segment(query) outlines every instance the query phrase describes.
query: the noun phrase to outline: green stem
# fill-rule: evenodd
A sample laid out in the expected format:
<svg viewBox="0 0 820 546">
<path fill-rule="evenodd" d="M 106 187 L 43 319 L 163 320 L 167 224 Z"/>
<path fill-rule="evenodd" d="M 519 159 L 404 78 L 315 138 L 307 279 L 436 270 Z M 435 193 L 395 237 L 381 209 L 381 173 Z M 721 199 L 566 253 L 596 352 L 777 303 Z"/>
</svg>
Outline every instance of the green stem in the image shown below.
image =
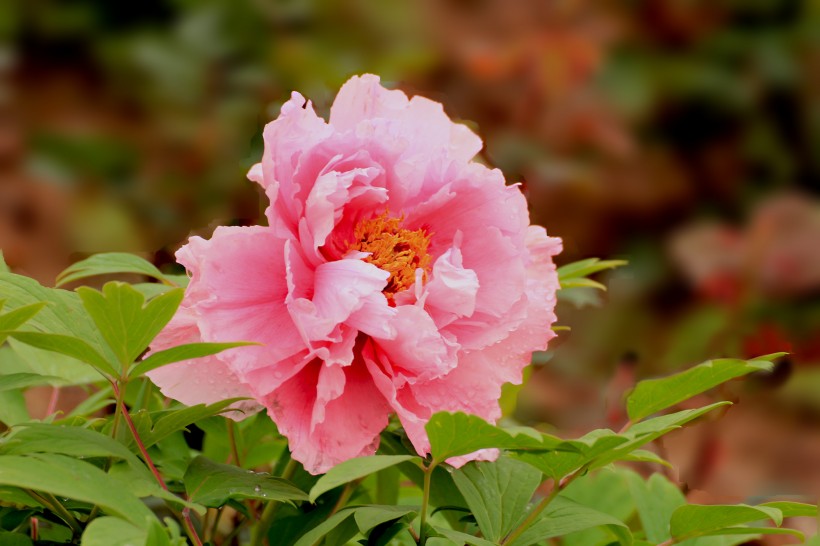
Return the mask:
<svg viewBox="0 0 820 546">
<path fill-rule="evenodd" d="M 74 517 L 52 494 L 45 492 L 37 492 L 26 489 L 26 492 L 33 498 L 48 508 L 68 525 L 76 536 L 82 535 L 82 528 L 79 523 Z"/>
<path fill-rule="evenodd" d="M 266 534 L 281 503 L 278 501 L 270 501 L 265 507 L 259 519 L 252 529 L 250 546 L 263 546 Z M 288 480 L 293 476 L 297 468 L 298 464 L 295 460 L 291 459 L 287 464 L 282 473 L 281 478 Z"/>
<path fill-rule="evenodd" d="M 113 389 L 118 406 L 144 460 L 158 483 L 165 491 L 169 491 L 167 486 L 153 462 L 131 418 L 124 401 L 124 383 L 121 390 L 117 383 L 112 383 Z M 196 546 L 204 546 L 196 531 L 190 516 L 190 512 L 188 508 L 183 508 L 181 515 L 184 526 L 188 535 Z"/>
<path fill-rule="evenodd" d="M 423 493 L 420 518 L 419 538 L 418 542 L 419 546 L 425 546 L 427 537 L 425 532 L 428 510 L 432 475 L 435 465 L 431 464 L 430 466 L 424 467 Z"/>
<path fill-rule="evenodd" d="M 231 450 L 231 455 L 233 459 L 233 464 L 239 467 L 242 466 L 237 446 L 235 432 L 235 422 L 231 419 L 227 419 L 227 430 L 230 448 Z"/>
<path fill-rule="evenodd" d="M 347 504 L 356 488 L 362 482 L 363 478 L 360 478 L 347 483 L 344 488 L 339 498 L 328 516 L 332 515 L 336 513 Z"/>
<path fill-rule="evenodd" d="M 206 537 L 206 541 L 215 539 L 218 533 L 220 520 L 223 513 L 224 505 L 215 511 L 214 519 L 211 526 L 210 531 Z M 204 523 L 203 526 L 204 529 Z"/>
</svg>

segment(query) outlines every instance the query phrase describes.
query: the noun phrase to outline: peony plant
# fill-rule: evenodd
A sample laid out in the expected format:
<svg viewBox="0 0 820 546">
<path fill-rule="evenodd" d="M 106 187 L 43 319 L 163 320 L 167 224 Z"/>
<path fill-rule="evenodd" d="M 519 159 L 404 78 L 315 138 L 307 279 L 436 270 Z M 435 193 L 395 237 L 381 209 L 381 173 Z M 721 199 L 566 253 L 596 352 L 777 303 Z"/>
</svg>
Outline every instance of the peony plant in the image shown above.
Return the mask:
<svg viewBox="0 0 820 546">
<path fill-rule="evenodd" d="M 168 275 L 135 255 L 99 254 L 72 265 L 57 278 L 58 286 L 81 284 L 100 275 L 139 274 L 151 282 L 108 282 L 101 288 L 49 289 L 0 265 L 0 544 L 171 545 L 422 545 L 524 546 L 537 544 L 666 546 L 674 544 L 729 546 L 766 534 L 803 535 L 783 525 L 784 518 L 817 516 L 815 505 L 797 501 L 715 506 L 689 505 L 676 483 L 652 471 L 665 462 L 650 447 L 661 436 L 728 406 L 729 401 L 681 410 L 676 405 L 734 378 L 771 369 L 779 355 L 709 361 L 674 376 L 640 382 L 626 398 L 627 423 L 620 431 L 596 430 L 573 440 L 500 421 L 501 385 L 521 382 L 523 368 L 554 336 L 556 294 L 563 288 L 601 286 L 588 277 L 620 262 L 587 260 L 556 269 L 553 260 L 562 243 L 530 223 L 524 196 L 497 171 L 473 161 L 482 141 L 466 127 L 451 121 L 437 102 L 385 89 L 374 75 L 354 77 L 342 87 L 325 122 L 298 92 L 283 106 L 281 116 L 264 129 L 264 157 L 248 174 L 270 199 L 266 226 L 219 227 L 208 240 L 193 236 L 176 256 L 189 275 Z M 49 384 L 56 399 L 63 385 L 84 385 L 89 397 L 73 409 L 34 420 L 24 406 L 22 390 Z M 602 490 L 621 492 L 615 503 Z"/>
</svg>

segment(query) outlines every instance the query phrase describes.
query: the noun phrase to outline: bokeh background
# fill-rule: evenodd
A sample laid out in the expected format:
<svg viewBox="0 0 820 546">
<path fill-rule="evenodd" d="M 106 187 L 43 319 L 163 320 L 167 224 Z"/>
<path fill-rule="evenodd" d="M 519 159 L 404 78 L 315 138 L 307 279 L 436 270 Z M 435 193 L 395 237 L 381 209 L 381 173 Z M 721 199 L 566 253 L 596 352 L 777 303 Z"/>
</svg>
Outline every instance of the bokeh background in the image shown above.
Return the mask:
<svg viewBox="0 0 820 546">
<path fill-rule="evenodd" d="M 563 294 L 558 320 L 567 327 L 549 353 L 537 355 L 532 377 L 508 413 L 517 420 L 575 435 L 600 426 L 620 427 L 623 394 L 637 378 L 677 370 L 710 357 L 748 357 L 784 350 L 792 354 L 776 373 L 732 386 L 717 394 L 739 402 L 722 419 L 674 436 L 657 448 L 679 466 L 672 476 L 684 482 L 693 499 L 738 501 L 778 493 L 814 496 L 820 489 L 820 47 L 820 3 L 816 0 L 359 0 L 144 0 L 136 3 L 96 0 L 12 0 L 0 3 L 0 245 L 11 268 L 48 284 L 68 264 L 97 251 L 136 251 L 166 269 L 174 269 L 173 251 L 191 234 L 208 235 L 216 225 L 261 223 L 265 198 L 244 175 L 261 154 L 261 130 L 293 89 L 301 91 L 326 113 L 336 89 L 352 74 L 374 72 L 388 85 L 441 101 L 450 115 L 474 128 L 486 142 L 480 159 L 503 170 L 509 182 L 520 181 L 530 201 L 532 219 L 565 240 L 561 263 L 593 256 L 628 259 L 631 264 L 606 276 L 607 294 L 576 288 Z"/>
</svg>

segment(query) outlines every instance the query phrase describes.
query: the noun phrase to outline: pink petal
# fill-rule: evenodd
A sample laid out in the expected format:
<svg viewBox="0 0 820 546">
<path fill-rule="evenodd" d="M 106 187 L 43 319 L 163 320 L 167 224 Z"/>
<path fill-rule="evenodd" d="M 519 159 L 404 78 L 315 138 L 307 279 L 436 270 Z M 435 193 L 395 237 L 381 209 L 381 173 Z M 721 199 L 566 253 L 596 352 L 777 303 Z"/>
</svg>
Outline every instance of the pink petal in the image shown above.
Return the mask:
<svg viewBox="0 0 820 546">
<path fill-rule="evenodd" d="M 365 366 L 361 362 L 342 368 L 332 366 L 327 368 L 318 361 L 314 361 L 273 393 L 264 401 L 271 416 L 277 424 L 281 433 L 288 437 L 293 457 L 304 465 L 306 470 L 313 474 L 323 473 L 339 462 L 355 457 L 374 454 L 379 442 L 379 433 L 387 425 L 389 408 L 381 394 L 375 388 Z M 321 392 L 317 397 L 317 387 Z"/>
<path fill-rule="evenodd" d="M 345 259 L 332 262 L 327 262 L 320 265 L 315 269 L 313 294 L 311 299 L 303 298 L 291 299 L 288 308 L 298 328 L 308 340 L 314 341 L 325 340 L 335 327 L 349 318 L 351 314 L 361 308 L 370 296 L 381 295 L 381 291 L 386 285 L 389 273 L 369 263 L 356 259 Z"/>
<path fill-rule="evenodd" d="M 440 328 L 458 318 L 471 316 L 475 312 L 476 298 L 479 287 L 479 280 L 475 271 L 462 267 L 462 255 L 460 249 L 454 246 L 438 257 L 434 263 L 430 282 L 424 286 L 424 305 Z"/>
<path fill-rule="evenodd" d="M 445 113 L 440 103 L 418 96 L 409 100 L 403 92 L 396 90 L 387 90 L 380 85 L 378 76 L 367 74 L 353 77 L 342 86 L 331 108 L 330 124 L 340 131 L 354 130 L 361 122 L 382 119 L 391 122 L 392 134 L 402 134 L 407 143 L 409 155 L 435 156 L 444 151 L 460 161 L 468 161 L 476 155 L 483 145 L 480 138 L 464 125 L 453 123 Z"/>
<path fill-rule="evenodd" d="M 419 306 L 405 305 L 396 308 L 396 314 L 391 323 L 396 333 L 393 339 L 382 339 L 374 338 L 374 342 L 389 361 L 392 366 L 395 376 L 410 382 L 422 381 L 444 375 L 456 365 L 455 350 L 442 336 L 429 314 Z"/>
<path fill-rule="evenodd" d="M 276 236 L 272 230 L 262 227 L 217 228 L 212 238 L 202 249 L 199 274 L 192 279 L 188 289 L 208 296 L 190 303 L 199 317 L 198 321 L 204 340 L 217 342 L 238 341 L 252 341 L 264 344 L 226 353 L 224 359 L 240 377 L 249 370 L 283 361 L 307 349 L 285 305 L 288 292 L 284 255 L 285 240 Z M 279 367 L 275 371 L 281 382 L 295 371 Z"/>
<path fill-rule="evenodd" d="M 307 190 L 294 183 L 294 174 L 301 155 L 332 134 L 332 128 L 328 126 L 324 120 L 316 115 L 311 104 L 298 93 L 294 92 L 290 100 L 283 105 L 278 119 L 266 125 L 263 134 L 265 145 L 260 175 L 259 169 L 255 167 L 250 171 L 251 179 L 260 183 L 271 200 L 271 205 L 266 212 L 271 226 L 278 230 L 294 228 L 299 217 L 303 211 L 301 207 L 303 200 L 294 199 L 297 193 Z"/>
<path fill-rule="evenodd" d="M 231 407 L 237 410 L 223 414 L 235 420 L 241 420 L 262 408 L 253 398 L 251 391 L 230 369 L 218 355 L 182 361 L 164 366 L 148 372 L 147 376 L 158 386 L 163 394 L 188 405 L 209 404 L 232 398 L 243 397 L 252 399 L 238 402 Z M 181 307 L 175 316 L 161 333 L 152 342 L 149 354 L 180 345 L 202 341 L 196 322 L 196 316 L 189 308 Z"/>
</svg>

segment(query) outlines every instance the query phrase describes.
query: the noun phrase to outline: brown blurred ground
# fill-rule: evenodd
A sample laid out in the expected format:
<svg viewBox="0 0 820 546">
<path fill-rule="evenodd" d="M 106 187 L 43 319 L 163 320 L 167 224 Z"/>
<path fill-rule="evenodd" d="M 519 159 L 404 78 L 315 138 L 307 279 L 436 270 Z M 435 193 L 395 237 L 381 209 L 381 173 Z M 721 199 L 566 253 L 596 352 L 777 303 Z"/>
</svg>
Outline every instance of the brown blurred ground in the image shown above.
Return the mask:
<svg viewBox="0 0 820 546">
<path fill-rule="evenodd" d="M 0 246 L 13 269 L 49 284 L 63 267 L 93 251 L 140 251 L 164 268 L 173 268 L 173 251 L 191 233 L 207 234 L 217 225 L 259 223 L 264 200 L 243 175 L 261 152 L 260 131 L 292 89 L 301 90 L 325 110 L 337 88 L 349 75 L 368 71 L 380 74 L 386 83 L 442 101 L 450 115 L 471 124 L 486 141 L 482 159 L 503 169 L 510 182 L 521 181 L 530 199 L 533 220 L 565 240 L 564 262 L 590 256 L 627 258 L 632 265 L 609 276 L 610 291 L 602 308 L 599 296 L 579 289 L 564 295 L 559 322 L 571 327 L 525 390 L 516 417 L 526 422 L 551 422 L 565 432 L 580 433 L 596 426 L 617 426 L 620 397 L 636 378 L 670 371 L 716 356 L 750 356 L 782 350 L 792 351 L 790 372 L 757 380 L 731 394 L 742 401 L 720 421 L 674 436 L 663 447 L 690 486 L 740 501 L 774 493 L 815 494 L 820 488 L 820 368 L 820 251 L 820 6 L 809 0 L 646 0 L 629 2 L 497 0 L 300 2 L 156 0 L 134 3 L 81 0 L 18 0 L 0 6 L 0 72 Z"/>
</svg>

